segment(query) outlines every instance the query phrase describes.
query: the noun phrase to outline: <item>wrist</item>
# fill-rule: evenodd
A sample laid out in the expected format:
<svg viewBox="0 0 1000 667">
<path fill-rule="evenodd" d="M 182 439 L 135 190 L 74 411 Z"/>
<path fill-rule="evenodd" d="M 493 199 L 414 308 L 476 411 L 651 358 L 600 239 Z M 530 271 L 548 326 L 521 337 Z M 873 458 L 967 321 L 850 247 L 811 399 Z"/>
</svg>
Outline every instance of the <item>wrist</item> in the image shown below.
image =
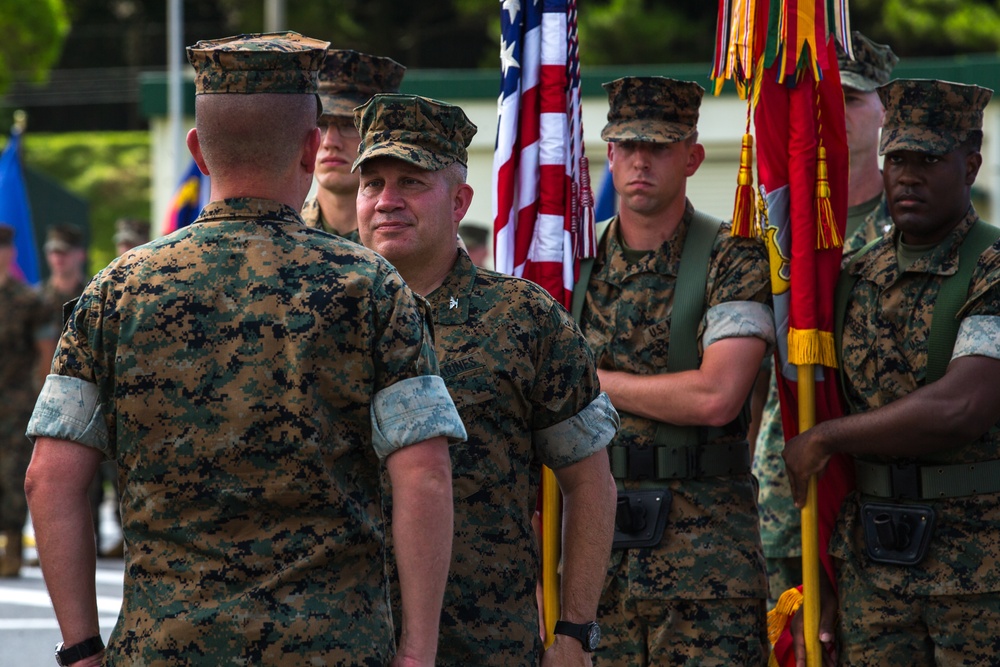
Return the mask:
<svg viewBox="0 0 1000 667">
<path fill-rule="evenodd" d="M 554 630 L 554 635 L 562 635 L 574 639 L 579 642 L 585 652 L 593 652 L 597 647 L 601 636 L 600 629 L 597 623 L 593 621 L 585 623 L 574 623 L 561 620 L 556 623 Z"/>
</svg>

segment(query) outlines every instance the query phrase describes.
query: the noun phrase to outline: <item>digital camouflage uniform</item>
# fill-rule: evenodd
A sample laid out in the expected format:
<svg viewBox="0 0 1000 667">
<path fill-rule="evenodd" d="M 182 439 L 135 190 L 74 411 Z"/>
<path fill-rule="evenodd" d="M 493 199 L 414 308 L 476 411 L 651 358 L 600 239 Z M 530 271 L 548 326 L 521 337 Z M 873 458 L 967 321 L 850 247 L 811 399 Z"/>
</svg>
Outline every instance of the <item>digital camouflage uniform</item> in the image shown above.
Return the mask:
<svg viewBox="0 0 1000 667">
<path fill-rule="evenodd" d="M 384 532 L 379 477 L 381 460 L 399 448 L 437 436 L 462 439 L 465 432 L 437 371 L 424 307 L 387 263 L 370 251 L 305 227 L 295 210 L 268 199 L 234 198 L 210 203 L 193 225 L 128 252 L 98 274 L 82 296 L 60 341 L 53 368 L 34 413 L 29 433 L 72 440 L 104 451 L 119 463 L 123 532 L 127 543 L 123 607 L 108 644 L 105 665 L 166 665 L 188 662 L 217 665 L 385 665 L 395 651 L 384 566 Z M 237 90 L 308 92 L 326 44 L 292 34 L 200 43 L 188 52 L 197 69 L 207 60 L 237 59 L 221 67 L 249 67 L 247 86 L 241 88 L 234 71 L 199 83 L 199 91 L 227 81 Z M 272 87 L 253 78 L 274 65 Z M 278 58 L 266 42 L 276 39 L 289 57 Z"/>
<path fill-rule="evenodd" d="M 318 87 L 322 106 L 321 123 L 339 120 L 353 121 L 355 108 L 361 106 L 377 93 L 398 93 L 406 68 L 391 58 L 370 55 L 347 49 L 329 49 L 320 71 Z M 301 215 L 307 226 L 320 229 L 343 237 L 356 243 L 360 243 L 360 238 L 356 227 L 346 234 L 342 234 L 325 221 L 317 198 L 306 199 Z"/>
<path fill-rule="evenodd" d="M 672 499 L 662 540 L 656 547 L 613 550 L 598 615 L 603 637 L 594 657 L 598 667 L 645 665 L 762 665 L 766 660 L 766 576 L 759 535 L 755 480 L 748 471 L 730 476 L 650 481 L 617 480 L 620 491 L 652 487 L 670 489 Z M 581 328 L 595 354 L 598 368 L 647 375 L 666 372 L 677 278 L 682 254 L 695 211 L 689 201 L 674 235 L 655 250 L 640 252 L 624 247 L 617 216 L 611 222 L 594 263 L 581 314 Z M 765 245 L 756 240 L 731 236 L 730 225 L 722 223 L 712 242 L 696 340 L 699 365 L 706 347 L 724 338 L 755 337 L 775 343 Z M 695 133 L 703 89 L 696 84 L 657 77 L 625 77 L 605 84 L 611 109 L 601 137 L 607 141 L 675 143 Z M 622 424 L 613 444 L 630 448 L 654 446 L 658 422 L 623 411 L 626 406 L 618 406 Z M 733 423 L 709 438 L 708 445 L 745 442 L 746 429 Z"/>
<path fill-rule="evenodd" d="M 4 404 L 0 414 L 0 533 L 12 532 L 19 535 L 24 527 L 27 516 L 27 504 L 24 492 L 25 473 L 31 457 L 32 446 L 24 434 L 37 394 L 37 364 L 42 363 L 38 358 L 37 342 L 44 328 L 44 314 L 37 294 L 30 287 L 9 276 L 0 286 L 0 363 L 0 400 Z"/>
<path fill-rule="evenodd" d="M 768 571 L 770 598 L 773 603 L 786 590 L 802 583 L 801 572 L 801 531 L 800 510 L 794 506 L 782 456 L 784 440 L 776 378 L 773 374 L 773 357 L 769 356 L 761 369 L 771 376 L 767 398 L 760 417 L 760 426 L 756 441 L 753 472 L 760 485 L 758 496 L 761 521 L 761 535 Z M 887 82 L 898 59 L 889 46 L 873 42 L 857 30 L 852 33 L 854 58 L 848 58 L 843 52 L 839 52 L 838 63 L 843 87 L 864 92 L 872 92 L 880 85 Z M 884 195 L 848 208 L 847 235 L 843 245 L 844 262 L 869 242 L 887 232 L 892 225 Z M 851 220 L 864 216 L 855 226 Z"/>
<path fill-rule="evenodd" d="M 357 228 L 345 234 L 341 234 L 333 227 L 327 223 L 323 216 L 318 200 L 314 197 L 306 200 L 301 213 L 302 220 L 308 227 L 313 228 L 320 229 L 329 233 L 334 234 L 352 242 L 360 244 L 360 237 Z"/>
<path fill-rule="evenodd" d="M 464 251 L 460 251 L 457 263 L 443 284 L 427 297 L 431 306 L 437 352 L 442 375 L 466 427 L 469 439 L 452 450 L 456 530 L 448 586 L 445 592 L 438 665 L 492 665 L 508 667 L 537 665 L 541 656 L 535 588 L 541 563 L 530 520 L 535 510 L 542 463 L 555 470 L 581 460 L 606 447 L 614 433 L 616 420 L 608 396 L 601 393 L 591 352 L 567 312 L 534 283 L 475 267 Z"/>
<path fill-rule="evenodd" d="M 661 609 L 677 607 L 684 616 L 677 632 L 685 628 L 698 648 L 703 664 L 761 664 L 738 662 L 750 656 L 762 656 L 766 641 L 764 626 L 766 579 L 758 529 L 755 482 L 749 473 L 737 476 L 657 482 L 674 494 L 663 539 L 657 548 L 614 550 L 599 613 L 603 637 L 595 656 L 597 665 L 642 664 L 685 664 L 683 655 L 649 656 L 649 663 L 615 659 L 618 654 L 642 656 L 646 647 L 625 644 L 610 652 L 615 636 L 626 632 L 607 624 L 618 606 L 635 605 Z M 664 372 L 669 343 L 673 288 L 693 209 L 689 202 L 676 236 L 638 261 L 627 261 L 619 236 L 617 219 L 611 224 L 593 269 L 582 317 L 582 329 L 595 354 L 598 367 L 640 374 Z M 732 336 L 756 336 L 774 343 L 773 323 L 767 304 L 770 296 L 764 246 L 753 240 L 730 236 L 729 224 L 722 225 L 713 245 L 705 297 L 705 314 L 698 326 L 699 360 L 706 346 Z M 652 446 L 657 422 L 620 410 L 621 425 L 615 445 Z M 746 433 L 733 433 L 712 442 L 741 442 Z M 734 629 L 759 628 L 757 635 L 734 637 Z M 728 605 L 702 607 L 702 601 L 728 600 Z M 637 488 L 643 483 L 625 481 L 626 489 Z"/>
<path fill-rule="evenodd" d="M 475 267 L 464 250 L 458 250 L 455 264 L 443 283 L 427 296 L 432 315 L 436 351 L 444 380 L 469 433 L 466 442 L 451 448 L 454 483 L 455 533 L 449 577 L 444 599 L 437 665 L 527 667 L 539 664 L 542 652 L 535 592 L 541 561 L 531 522 L 536 506 L 542 464 L 557 470 L 604 450 L 617 428 L 617 416 L 606 394 L 601 392 L 592 353 L 567 311 L 535 283 Z M 438 170 L 455 162 L 467 163 L 467 146 L 476 129 L 459 107 L 414 96 L 380 94 L 358 111 L 357 122 L 363 138 L 358 162 L 381 156 L 397 158 L 426 169 Z M 394 608 L 399 609 L 398 585 L 394 585 Z"/>
<path fill-rule="evenodd" d="M 938 516 L 927 556 L 915 566 L 878 564 L 867 557 L 860 515 L 860 502 L 872 500 L 891 502 L 854 491 L 845 500 L 831 544 L 831 554 L 837 559 L 841 617 L 838 631 L 844 665 L 993 665 L 1000 650 L 1000 580 L 996 565 L 1000 560 L 1000 494 L 991 493 L 917 502 L 933 507 Z M 943 242 L 922 256 L 900 275 L 896 251 L 898 232 L 881 240 L 849 269 L 858 277 L 847 304 L 841 353 L 849 412 L 859 413 L 880 408 L 915 391 L 926 382 L 927 345 L 934 305 L 943 279 L 957 269 L 957 251 L 978 216 L 972 207 Z M 991 92 L 982 88 L 935 82 L 894 81 L 879 90 L 887 111 L 880 151 L 915 150 L 932 154 L 946 154 L 982 123 L 982 110 Z M 1000 246 L 999 242 L 980 254 L 965 301 L 958 314 L 961 324 L 951 359 L 972 354 L 1000 359 Z M 922 458 L 915 462 L 939 465 L 1000 459 L 1000 432 L 995 428 L 978 439 Z"/>
</svg>

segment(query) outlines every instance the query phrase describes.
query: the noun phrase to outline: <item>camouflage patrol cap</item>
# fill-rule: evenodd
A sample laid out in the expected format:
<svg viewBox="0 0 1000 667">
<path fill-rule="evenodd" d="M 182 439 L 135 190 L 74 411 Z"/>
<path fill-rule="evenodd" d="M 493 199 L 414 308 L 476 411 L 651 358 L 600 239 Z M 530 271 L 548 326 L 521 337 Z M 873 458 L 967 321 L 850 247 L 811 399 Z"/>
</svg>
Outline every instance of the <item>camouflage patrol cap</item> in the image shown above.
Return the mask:
<svg viewBox="0 0 1000 667">
<path fill-rule="evenodd" d="M 140 245 L 147 243 L 150 239 L 150 225 L 148 221 L 134 218 L 121 218 L 116 221 L 115 225 L 114 244 L 121 244 Z"/>
<path fill-rule="evenodd" d="M 5 223 L 0 223 L 0 246 L 9 246 L 13 244 L 15 231 L 13 227 Z"/>
<path fill-rule="evenodd" d="M 317 76 L 329 43 L 305 37 L 295 32 L 247 34 L 215 40 L 202 40 L 187 49 L 187 56 L 195 71 L 196 94 L 209 94 L 234 93 L 239 94 L 272 93 L 307 94 L 317 92 Z"/>
<path fill-rule="evenodd" d="M 981 132 L 985 107 L 994 91 L 982 87 L 935 80 L 909 79 L 896 79 L 876 89 L 885 109 L 880 146 L 880 154 L 901 150 L 910 150 L 938 155 L 949 153 L 976 132 Z"/>
<path fill-rule="evenodd" d="M 352 171 L 371 158 L 382 156 L 394 157 L 431 171 L 437 171 L 457 162 L 467 166 L 468 160 L 467 148 L 478 130 L 460 107 L 420 96 L 399 94 L 376 94 L 364 105 L 355 109 L 354 122 L 361 136 L 359 155 L 352 167 Z"/>
<path fill-rule="evenodd" d="M 49 228 L 47 231 L 47 239 L 44 245 L 45 252 L 65 252 L 73 249 L 82 248 L 84 245 L 84 239 L 82 231 L 74 225 L 68 224 L 61 224 Z"/>
<path fill-rule="evenodd" d="M 892 71 L 899 59 L 888 45 L 875 43 L 858 31 L 852 31 L 852 41 L 854 58 L 849 58 L 845 52 L 838 47 L 838 62 L 842 86 L 864 92 L 873 92 L 879 86 L 888 82 Z"/>
<path fill-rule="evenodd" d="M 325 60 L 319 74 L 319 94 L 322 105 L 322 115 L 326 116 L 353 119 L 355 108 L 366 103 L 375 93 L 395 93 L 399 90 L 406 68 L 391 58 L 375 56 L 346 49 L 329 49 Z"/>
<path fill-rule="evenodd" d="M 627 141 L 673 143 L 688 138 L 696 129 L 704 89 L 696 83 L 655 76 L 643 77 L 625 77 L 603 84 L 609 96 L 608 121 L 601 133 L 601 138 L 608 142 Z"/>
</svg>

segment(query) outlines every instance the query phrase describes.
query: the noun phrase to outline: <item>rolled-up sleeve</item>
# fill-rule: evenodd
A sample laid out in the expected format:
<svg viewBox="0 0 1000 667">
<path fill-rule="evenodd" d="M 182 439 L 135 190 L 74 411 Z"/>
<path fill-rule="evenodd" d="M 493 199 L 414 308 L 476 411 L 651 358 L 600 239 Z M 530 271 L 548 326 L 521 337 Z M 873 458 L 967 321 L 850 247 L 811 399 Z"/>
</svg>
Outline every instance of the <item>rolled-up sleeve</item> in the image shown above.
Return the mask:
<svg viewBox="0 0 1000 667">
<path fill-rule="evenodd" d="M 707 348 L 713 343 L 726 338 L 745 337 L 759 338 L 767 343 L 769 353 L 772 350 L 776 339 L 774 319 L 771 308 L 766 304 L 750 301 L 729 301 L 712 306 L 706 314 L 706 326 L 703 338 L 703 347 Z"/>
<path fill-rule="evenodd" d="M 952 355 L 952 359 L 964 356 L 984 356 L 995 359 L 1000 359 L 1000 316 L 979 315 L 966 317 L 962 320 Z"/>
<path fill-rule="evenodd" d="M 444 436 L 452 443 L 464 441 L 467 436 L 463 423 L 441 377 L 434 375 L 424 375 L 399 381 L 375 394 L 371 409 L 373 444 L 380 459 L 403 447 L 435 437 Z"/>
<path fill-rule="evenodd" d="M 75 377 L 49 374 L 37 400 L 25 434 L 33 441 L 38 437 L 48 437 L 72 441 L 104 451 L 108 450 L 108 433 L 99 396 L 98 388 L 95 384 Z"/>
<path fill-rule="evenodd" d="M 607 394 L 602 392 L 581 411 L 569 418 L 546 428 L 533 432 L 533 443 L 543 463 L 554 470 L 567 466 L 584 459 L 607 446 L 616 434 L 619 426 L 619 417 Z"/>
</svg>

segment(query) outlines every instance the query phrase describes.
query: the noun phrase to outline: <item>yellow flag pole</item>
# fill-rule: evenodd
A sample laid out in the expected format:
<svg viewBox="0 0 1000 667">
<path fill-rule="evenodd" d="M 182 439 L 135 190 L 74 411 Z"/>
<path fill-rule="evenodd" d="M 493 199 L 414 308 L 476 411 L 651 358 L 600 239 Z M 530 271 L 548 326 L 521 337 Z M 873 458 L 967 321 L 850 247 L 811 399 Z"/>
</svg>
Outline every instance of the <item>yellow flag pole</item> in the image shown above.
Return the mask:
<svg viewBox="0 0 1000 667">
<path fill-rule="evenodd" d="M 560 586 L 558 570 L 561 542 L 561 498 L 559 488 L 554 473 L 547 467 L 542 468 L 542 571 L 543 609 L 545 632 L 545 647 L 548 648 L 554 640 L 554 628 L 560 614 Z"/>
<path fill-rule="evenodd" d="M 805 635 L 807 667 L 820 667 L 822 658 L 819 637 L 820 603 L 818 525 L 818 508 L 817 479 L 814 474 L 809 480 L 806 506 L 801 510 L 803 593 L 803 626 Z M 815 425 L 816 419 L 814 364 L 802 364 L 797 366 L 799 433 L 804 432 Z"/>
</svg>

